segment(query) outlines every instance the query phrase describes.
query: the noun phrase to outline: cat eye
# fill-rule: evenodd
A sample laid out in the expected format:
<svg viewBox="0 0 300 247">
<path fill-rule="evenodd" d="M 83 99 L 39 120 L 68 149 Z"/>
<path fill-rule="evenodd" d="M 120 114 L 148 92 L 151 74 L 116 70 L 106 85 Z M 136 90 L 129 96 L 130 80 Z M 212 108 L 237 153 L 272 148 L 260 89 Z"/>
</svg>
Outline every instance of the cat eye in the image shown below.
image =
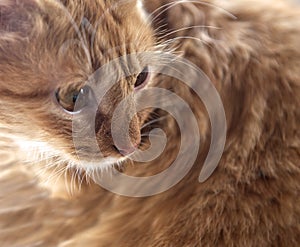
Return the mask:
<svg viewBox="0 0 300 247">
<path fill-rule="evenodd" d="M 86 86 L 78 90 L 67 91 L 61 90 L 57 90 L 56 95 L 57 102 L 67 111 L 73 113 L 80 111 L 80 110 L 86 106 L 87 106 L 91 92 L 91 91 L 90 87 Z"/>
<path fill-rule="evenodd" d="M 134 89 L 139 89 L 143 87 L 148 81 L 150 76 L 149 69 L 148 67 L 145 67 L 143 71 L 138 75 L 134 86 L 136 88 Z"/>
</svg>

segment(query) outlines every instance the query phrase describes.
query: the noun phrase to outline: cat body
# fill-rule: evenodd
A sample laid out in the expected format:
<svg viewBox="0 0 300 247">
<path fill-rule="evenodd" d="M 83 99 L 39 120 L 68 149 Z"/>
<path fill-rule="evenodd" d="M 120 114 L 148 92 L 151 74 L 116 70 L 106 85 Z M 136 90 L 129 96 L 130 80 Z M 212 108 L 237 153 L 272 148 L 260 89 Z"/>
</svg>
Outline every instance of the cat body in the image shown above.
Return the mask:
<svg viewBox="0 0 300 247">
<path fill-rule="evenodd" d="M 28 0 L 21 2 L 8 0 L 0 2 L 1 23 L 0 52 L 0 125 L 3 133 L 8 133 L 21 148 L 29 153 L 33 150 L 39 154 L 28 157 L 32 159 L 24 176 L 16 169 L 3 183 L 5 188 L 15 181 L 21 185 L 11 187 L 13 197 L 7 197 L 9 201 L 19 196 L 31 195 L 30 200 L 23 199 L 23 207 L 13 210 L 6 210 L 0 217 L 4 229 L 8 229 L 0 238 L 6 246 L 22 245 L 37 246 L 242 246 L 298 246 L 300 242 L 300 132 L 298 128 L 300 120 L 300 50 L 300 6 L 282 1 L 181 1 L 158 0 L 139 2 L 126 0 L 122 5 L 117 1 L 64 1 L 60 4 L 53 0 L 38 1 Z M 201 136 L 201 147 L 194 166 L 182 180 L 167 191 L 153 196 L 137 198 L 116 195 L 102 188 L 97 183 L 81 181 L 82 187 L 70 198 L 61 197 L 60 186 L 65 180 L 71 184 L 74 172 L 84 173 L 86 169 L 78 164 L 74 151 L 72 132 L 72 119 L 69 108 L 68 93 L 82 87 L 84 82 L 100 67 L 111 60 L 127 54 L 161 51 L 173 52 L 188 60 L 203 71 L 216 88 L 224 105 L 227 128 L 226 142 L 221 159 L 216 170 L 204 183 L 199 183 L 198 177 L 208 152 L 211 136 L 210 120 L 203 104 L 188 87 L 173 78 L 157 74 L 151 78 L 150 86 L 168 89 L 180 96 L 189 104 L 197 119 Z M 100 162 L 112 165 L 121 158 L 112 143 L 112 136 L 109 130 L 111 113 L 122 99 L 131 93 L 138 77 L 133 75 L 114 87 L 104 98 L 97 112 L 95 124 L 98 144 L 105 157 Z M 179 147 L 180 133 L 174 119 L 168 116 L 157 123 L 165 132 L 169 139 L 163 155 L 142 167 L 124 162 L 124 173 L 136 176 L 150 176 L 168 167 L 176 157 Z M 31 181 L 34 173 L 47 164 L 50 172 L 42 174 L 40 181 L 46 180 L 48 174 L 57 174 L 56 166 L 63 167 L 69 163 L 66 177 L 55 178 L 46 191 L 59 187 L 58 193 L 49 194 L 42 188 Z M 149 119 L 150 113 L 143 111 L 130 122 L 130 142 L 140 142 L 140 130 Z M 147 59 L 141 56 L 136 71 L 142 71 L 147 64 Z M 91 151 L 83 148 L 83 157 L 88 157 Z M 83 29 L 75 30 L 71 20 Z M 78 45 L 85 39 L 94 41 L 82 43 L 86 46 Z M 155 109 L 155 114 L 162 116 L 163 112 Z M 115 71 L 120 71 L 124 68 L 118 65 Z M 27 234 L 21 233 L 20 229 L 26 229 Z M 70 44 L 66 41 L 79 40 Z M 64 7 L 70 15 L 65 14 Z"/>
</svg>

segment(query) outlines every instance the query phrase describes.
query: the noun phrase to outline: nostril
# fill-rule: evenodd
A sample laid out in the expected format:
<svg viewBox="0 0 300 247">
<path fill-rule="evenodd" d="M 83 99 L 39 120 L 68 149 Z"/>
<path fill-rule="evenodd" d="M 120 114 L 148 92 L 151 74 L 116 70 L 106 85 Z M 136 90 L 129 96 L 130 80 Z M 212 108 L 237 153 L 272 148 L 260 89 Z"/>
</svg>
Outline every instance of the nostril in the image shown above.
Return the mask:
<svg viewBox="0 0 300 247">
<path fill-rule="evenodd" d="M 119 152 L 119 149 L 114 145 L 112 146 L 115 151 L 118 152 Z"/>
</svg>

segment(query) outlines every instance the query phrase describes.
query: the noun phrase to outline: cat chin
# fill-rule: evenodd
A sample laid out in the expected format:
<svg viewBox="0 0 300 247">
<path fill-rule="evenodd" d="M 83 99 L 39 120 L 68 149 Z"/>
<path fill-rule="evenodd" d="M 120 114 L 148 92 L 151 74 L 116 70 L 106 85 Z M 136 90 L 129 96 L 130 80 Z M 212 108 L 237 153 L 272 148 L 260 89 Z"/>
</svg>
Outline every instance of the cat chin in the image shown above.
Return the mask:
<svg viewBox="0 0 300 247">
<path fill-rule="evenodd" d="M 47 168 L 55 168 L 55 166 L 65 166 L 67 169 L 72 170 L 83 171 L 87 173 L 102 172 L 108 171 L 114 167 L 115 165 L 119 166 L 129 158 L 125 157 L 102 157 L 97 160 L 90 161 L 83 159 L 77 159 L 70 157 L 62 152 L 50 146 L 48 143 L 40 141 L 36 141 L 20 139 L 14 139 L 15 144 L 16 143 L 23 155 L 23 159 L 32 165 L 40 163 L 45 163 Z"/>
<path fill-rule="evenodd" d="M 98 176 L 109 176 L 113 171 L 113 167 L 119 167 L 120 169 L 122 164 L 127 161 L 128 157 L 103 157 L 98 160 L 92 162 L 84 159 L 79 160 L 71 157 L 68 155 L 54 148 L 46 142 L 28 140 L 21 138 L 16 138 L 10 137 L 19 148 L 20 159 L 24 160 L 31 168 L 30 171 L 34 171 L 40 182 L 40 186 L 45 188 L 51 192 L 51 197 L 67 199 L 79 194 L 82 193 L 82 187 L 87 186 L 91 186 L 96 183 Z"/>
<path fill-rule="evenodd" d="M 110 171 L 115 165 L 119 166 L 128 159 L 125 157 L 121 158 L 107 157 L 105 158 L 100 159 L 102 160 L 92 162 L 83 160 L 81 160 L 77 162 L 71 162 L 74 163 L 70 166 L 72 166 L 76 169 L 83 170 L 89 174 L 89 173 L 98 172 L 100 173 Z"/>
</svg>

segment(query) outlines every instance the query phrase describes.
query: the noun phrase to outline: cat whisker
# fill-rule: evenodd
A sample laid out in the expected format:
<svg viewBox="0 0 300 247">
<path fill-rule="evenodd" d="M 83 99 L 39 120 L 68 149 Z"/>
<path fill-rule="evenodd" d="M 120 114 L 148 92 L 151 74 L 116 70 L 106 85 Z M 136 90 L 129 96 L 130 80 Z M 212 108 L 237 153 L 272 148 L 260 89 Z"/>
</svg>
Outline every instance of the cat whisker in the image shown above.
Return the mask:
<svg viewBox="0 0 300 247">
<path fill-rule="evenodd" d="M 161 41 L 155 44 L 154 48 L 162 54 L 162 57 L 160 58 L 159 65 L 163 65 L 164 58 L 163 55 L 167 53 L 167 54 L 171 54 L 176 55 L 176 53 L 181 54 L 183 53 L 178 50 L 178 49 L 180 46 L 180 44 L 176 45 L 177 44 L 167 43 L 166 40 L 162 41 Z M 170 60 L 166 58 L 166 62 L 168 62 Z"/>
<path fill-rule="evenodd" d="M 191 29 L 200 28 L 204 28 L 202 29 L 208 28 L 212 29 L 221 30 L 222 28 L 214 26 L 198 25 L 193 25 L 195 26 L 191 26 L 177 29 L 178 30 L 174 30 L 164 35 L 160 36 L 161 38 L 162 39 L 163 39 L 169 36 L 178 32 L 179 32 Z"/>
<path fill-rule="evenodd" d="M 176 41 L 180 40 L 185 39 L 195 40 L 196 41 L 207 45 L 210 46 L 208 42 L 205 41 L 200 39 L 201 38 L 197 38 L 192 36 L 180 36 L 175 38 L 169 39 L 167 40 L 162 43 L 169 44 Z"/>
<path fill-rule="evenodd" d="M 149 137 L 151 133 L 151 136 L 156 137 L 163 137 L 163 135 L 155 134 L 148 132 L 149 133 L 142 134 L 141 137 Z"/>
<path fill-rule="evenodd" d="M 61 167 L 55 171 L 51 172 L 49 176 L 47 176 L 47 179 L 45 181 L 46 184 L 52 184 L 52 183 L 55 178 L 54 184 L 57 184 L 58 181 L 65 168 L 63 167 Z M 49 172 L 47 171 L 49 170 L 45 171 L 45 172 Z"/>
<path fill-rule="evenodd" d="M 60 179 L 63 174 L 65 170 L 65 167 L 61 167 L 54 175 L 56 179 L 54 183 L 54 185 L 56 185 Z"/>
<path fill-rule="evenodd" d="M 159 122 L 167 118 L 167 116 L 163 116 L 165 117 L 161 117 L 157 119 L 152 120 L 148 122 L 141 127 L 141 130 L 151 125 L 152 124 Z"/>
<path fill-rule="evenodd" d="M 158 26 L 158 27 L 154 29 L 154 33 L 157 34 L 158 38 L 161 34 L 162 35 L 168 32 L 167 28 L 167 24 L 165 23 Z"/>
<path fill-rule="evenodd" d="M 201 1 L 189 0 L 180 0 L 178 1 L 177 1 L 165 4 L 158 8 L 149 15 L 148 20 L 148 22 L 151 17 L 153 23 L 153 21 L 154 21 L 160 16 L 167 11 L 176 6 L 180 4 L 185 4 L 189 3 L 198 4 L 206 6 L 215 8 L 221 11 L 228 16 L 233 19 L 237 19 L 237 17 L 225 9 L 214 4 Z M 153 15 L 156 14 L 155 16 Z"/>
<path fill-rule="evenodd" d="M 69 195 L 70 193 L 70 189 L 68 179 L 68 166 L 67 166 L 64 171 L 63 176 L 64 174 L 64 179 L 65 187 Z"/>
</svg>

